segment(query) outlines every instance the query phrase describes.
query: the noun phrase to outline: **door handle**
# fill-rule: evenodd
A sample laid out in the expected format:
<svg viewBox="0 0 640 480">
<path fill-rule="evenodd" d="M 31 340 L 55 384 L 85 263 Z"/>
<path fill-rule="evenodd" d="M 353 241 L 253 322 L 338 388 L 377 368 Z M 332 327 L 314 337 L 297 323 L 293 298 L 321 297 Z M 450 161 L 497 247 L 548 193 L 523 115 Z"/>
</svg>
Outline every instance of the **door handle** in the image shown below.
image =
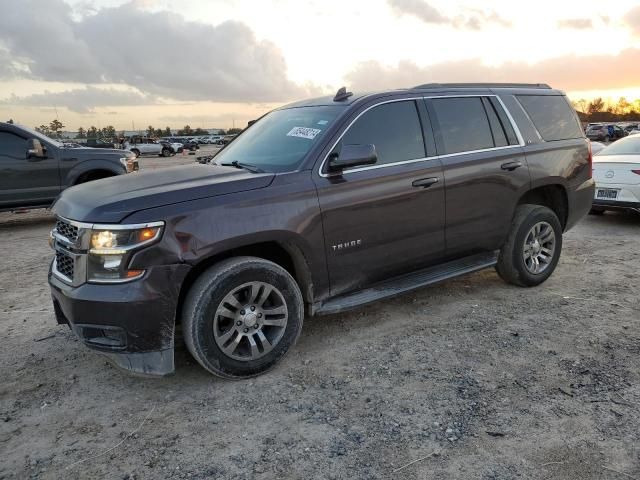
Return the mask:
<svg viewBox="0 0 640 480">
<path fill-rule="evenodd" d="M 508 162 L 501 165 L 501 169 L 503 170 L 512 171 L 523 166 L 522 162 L 518 161 L 511 161 L 513 162 Z"/>
<path fill-rule="evenodd" d="M 436 177 L 428 177 L 430 178 L 425 178 L 416 180 L 412 182 L 412 186 L 414 187 L 418 187 L 427 188 L 437 183 L 440 180 Z"/>
</svg>

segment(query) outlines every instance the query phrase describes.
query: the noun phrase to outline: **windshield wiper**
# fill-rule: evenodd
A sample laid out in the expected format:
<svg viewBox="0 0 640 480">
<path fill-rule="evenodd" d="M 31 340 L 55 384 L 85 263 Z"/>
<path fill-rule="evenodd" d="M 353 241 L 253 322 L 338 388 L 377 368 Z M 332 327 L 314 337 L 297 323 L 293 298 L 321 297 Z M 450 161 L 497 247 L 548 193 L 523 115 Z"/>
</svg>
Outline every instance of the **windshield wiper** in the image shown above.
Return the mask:
<svg viewBox="0 0 640 480">
<path fill-rule="evenodd" d="M 258 167 L 254 165 L 241 162 L 235 160 L 229 163 L 222 163 L 219 165 L 224 166 L 232 166 L 241 169 L 245 169 L 253 173 L 264 173 L 264 170 L 263 170 Z"/>
</svg>

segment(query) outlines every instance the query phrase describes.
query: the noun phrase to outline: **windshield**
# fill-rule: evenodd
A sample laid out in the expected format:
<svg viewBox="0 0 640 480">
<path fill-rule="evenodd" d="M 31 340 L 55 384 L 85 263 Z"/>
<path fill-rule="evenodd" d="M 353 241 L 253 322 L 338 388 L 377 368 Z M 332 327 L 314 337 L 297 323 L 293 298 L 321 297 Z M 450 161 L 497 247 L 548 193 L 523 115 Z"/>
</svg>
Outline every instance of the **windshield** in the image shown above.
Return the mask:
<svg viewBox="0 0 640 480">
<path fill-rule="evenodd" d="M 615 155 L 640 155 L 640 138 L 635 136 L 631 137 L 627 137 L 619 140 L 603 149 L 597 154 L 598 156 Z"/>
<path fill-rule="evenodd" d="M 263 117 L 246 131 L 221 151 L 215 158 L 215 164 L 230 164 L 236 162 L 253 166 L 267 172 L 283 172 L 295 170 L 300 164 L 313 145 L 320 140 L 344 107 L 338 106 L 309 106 L 272 111 Z"/>
<path fill-rule="evenodd" d="M 29 133 L 31 137 L 48 143 L 60 148 L 63 147 L 63 143 L 59 141 L 53 139 L 43 134 L 24 125 L 20 125 L 21 129 Z"/>
</svg>

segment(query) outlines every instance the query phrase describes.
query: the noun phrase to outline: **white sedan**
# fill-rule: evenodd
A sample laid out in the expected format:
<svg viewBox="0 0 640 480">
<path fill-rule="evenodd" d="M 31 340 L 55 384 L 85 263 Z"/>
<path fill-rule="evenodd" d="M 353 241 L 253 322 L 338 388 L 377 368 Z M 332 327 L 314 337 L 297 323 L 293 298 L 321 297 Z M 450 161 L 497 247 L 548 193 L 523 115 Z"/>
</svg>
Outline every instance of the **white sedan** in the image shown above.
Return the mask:
<svg viewBox="0 0 640 480">
<path fill-rule="evenodd" d="M 610 209 L 629 209 L 640 213 L 640 134 L 623 138 L 605 148 L 593 157 L 593 177 L 596 183 L 595 196 L 593 203 L 592 213 L 600 213 Z"/>
</svg>

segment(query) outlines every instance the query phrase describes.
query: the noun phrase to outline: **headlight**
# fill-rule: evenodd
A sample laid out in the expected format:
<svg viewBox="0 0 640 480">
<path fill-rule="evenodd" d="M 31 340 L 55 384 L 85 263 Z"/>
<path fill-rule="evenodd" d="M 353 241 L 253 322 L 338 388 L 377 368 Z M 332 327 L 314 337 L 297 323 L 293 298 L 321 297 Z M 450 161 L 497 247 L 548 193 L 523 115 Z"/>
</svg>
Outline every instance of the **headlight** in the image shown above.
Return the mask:
<svg viewBox="0 0 640 480">
<path fill-rule="evenodd" d="M 114 226 L 115 228 L 99 228 L 94 227 L 91 231 L 91 238 L 87 269 L 87 278 L 88 282 L 105 283 L 119 283 L 129 281 L 140 277 L 144 274 L 144 270 L 138 270 L 128 269 L 128 265 L 133 252 L 158 241 L 161 235 L 164 223 L 156 221 L 156 223 L 139 226 Z"/>
<path fill-rule="evenodd" d="M 136 164 L 135 155 L 134 155 L 130 157 L 123 157 L 119 159 L 121 163 L 125 168 L 127 173 L 130 173 L 136 170 Z"/>
</svg>

